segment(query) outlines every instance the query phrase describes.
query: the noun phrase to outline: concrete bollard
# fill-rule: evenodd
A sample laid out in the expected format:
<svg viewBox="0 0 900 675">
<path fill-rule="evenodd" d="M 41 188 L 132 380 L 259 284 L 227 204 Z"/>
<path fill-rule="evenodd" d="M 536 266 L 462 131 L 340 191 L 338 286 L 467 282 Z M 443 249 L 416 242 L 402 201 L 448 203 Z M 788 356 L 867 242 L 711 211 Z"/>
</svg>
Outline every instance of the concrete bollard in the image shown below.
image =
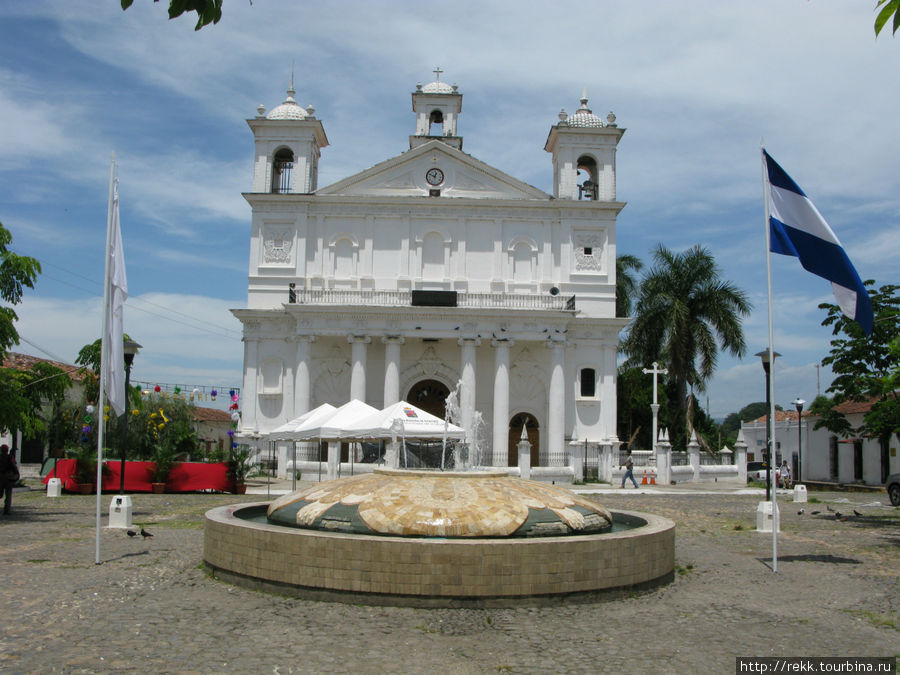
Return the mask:
<svg viewBox="0 0 900 675">
<path fill-rule="evenodd" d="M 109 509 L 109 528 L 121 528 L 126 529 L 132 527 L 132 503 L 130 495 L 115 495 L 111 501 Z"/>
<path fill-rule="evenodd" d="M 764 502 L 759 502 L 757 512 L 757 532 L 772 532 L 773 520 L 773 513 L 772 502 L 768 501 L 762 501 Z M 778 525 L 778 530 L 780 533 L 780 522 Z"/>
<path fill-rule="evenodd" d="M 806 503 L 807 501 L 807 489 L 805 485 L 795 485 L 793 489 L 793 502 Z"/>
<path fill-rule="evenodd" d="M 61 497 L 61 480 L 58 478 L 50 478 L 47 484 L 47 497 Z"/>
</svg>

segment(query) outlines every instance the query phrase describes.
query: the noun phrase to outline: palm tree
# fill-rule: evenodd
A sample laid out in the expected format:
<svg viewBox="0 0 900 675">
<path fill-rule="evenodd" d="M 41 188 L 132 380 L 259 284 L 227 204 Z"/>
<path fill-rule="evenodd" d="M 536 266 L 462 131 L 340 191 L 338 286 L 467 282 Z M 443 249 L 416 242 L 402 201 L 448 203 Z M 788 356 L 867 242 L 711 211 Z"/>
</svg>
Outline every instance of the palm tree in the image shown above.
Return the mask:
<svg viewBox="0 0 900 675">
<path fill-rule="evenodd" d="M 679 427 L 683 418 L 686 430 L 691 429 L 687 390 L 702 392 L 715 369 L 719 348 L 739 357 L 745 353 L 746 347 L 742 327 L 742 318 L 749 314 L 751 306 L 745 293 L 731 283 L 720 279 L 720 271 L 708 249 L 697 245 L 682 253 L 674 253 L 660 244 L 653 253 L 654 264 L 642 282 L 634 318 L 624 345 L 624 351 L 636 365 L 658 361 L 667 367 L 670 381 L 669 396 L 670 426 Z M 672 437 L 681 441 L 684 434 Z"/>
<path fill-rule="evenodd" d="M 637 257 L 630 254 L 625 254 L 616 257 L 616 317 L 628 317 L 631 311 L 635 297 L 637 296 L 639 285 L 637 278 L 632 272 L 639 272 L 643 267 L 643 262 Z"/>
</svg>

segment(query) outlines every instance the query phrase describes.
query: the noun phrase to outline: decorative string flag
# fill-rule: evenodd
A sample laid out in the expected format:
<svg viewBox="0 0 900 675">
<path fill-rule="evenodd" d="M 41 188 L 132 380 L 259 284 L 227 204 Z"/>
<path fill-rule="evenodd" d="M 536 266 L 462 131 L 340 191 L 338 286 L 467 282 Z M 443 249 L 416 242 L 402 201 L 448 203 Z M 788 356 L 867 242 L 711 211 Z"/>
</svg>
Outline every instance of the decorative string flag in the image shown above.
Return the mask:
<svg viewBox="0 0 900 675">
<path fill-rule="evenodd" d="M 873 329 L 873 312 L 869 296 L 860 278 L 837 237 L 815 206 L 802 190 L 772 157 L 763 149 L 768 201 L 768 218 L 770 230 L 770 249 L 773 253 L 796 256 L 806 270 L 831 282 L 836 300 L 844 314 L 858 323 L 868 336 Z"/>
</svg>

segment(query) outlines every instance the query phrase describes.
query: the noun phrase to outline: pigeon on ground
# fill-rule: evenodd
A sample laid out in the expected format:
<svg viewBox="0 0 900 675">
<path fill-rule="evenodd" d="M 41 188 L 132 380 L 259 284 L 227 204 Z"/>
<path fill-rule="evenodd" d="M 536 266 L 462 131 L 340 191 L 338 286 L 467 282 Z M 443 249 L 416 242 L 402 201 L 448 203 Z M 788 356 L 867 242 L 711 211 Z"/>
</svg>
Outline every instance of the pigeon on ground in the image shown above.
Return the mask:
<svg viewBox="0 0 900 675">
<path fill-rule="evenodd" d="M 861 513 L 854 509 L 853 512 L 854 516 L 859 517 L 863 516 L 862 515 Z"/>
<path fill-rule="evenodd" d="M 801 508 L 798 512 L 798 515 L 802 515 L 805 512 L 804 509 Z"/>
<path fill-rule="evenodd" d="M 128 537 L 135 537 L 137 533 L 136 531 L 131 530 L 127 530 L 126 533 Z"/>
<path fill-rule="evenodd" d="M 826 510 L 830 512 L 834 512 L 834 508 L 833 510 L 829 505 L 826 504 L 825 506 Z"/>
<path fill-rule="evenodd" d="M 146 539 L 147 538 L 152 538 L 153 534 L 143 529 L 143 526 L 140 531 L 141 536 Z"/>
<path fill-rule="evenodd" d="M 811 515 L 817 515 L 821 513 L 819 510 L 814 510 L 816 511 L 811 512 Z"/>
<path fill-rule="evenodd" d="M 837 511 L 835 511 L 834 514 L 834 518 L 840 520 L 842 517 L 843 519 L 843 514 L 841 512 Z"/>
</svg>

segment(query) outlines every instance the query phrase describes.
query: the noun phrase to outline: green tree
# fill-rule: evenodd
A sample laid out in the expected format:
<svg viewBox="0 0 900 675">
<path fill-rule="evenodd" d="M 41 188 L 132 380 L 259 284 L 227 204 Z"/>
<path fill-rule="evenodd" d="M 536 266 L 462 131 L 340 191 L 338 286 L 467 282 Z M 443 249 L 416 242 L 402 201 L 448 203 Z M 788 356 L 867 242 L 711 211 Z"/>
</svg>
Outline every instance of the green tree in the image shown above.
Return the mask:
<svg viewBox="0 0 900 675">
<path fill-rule="evenodd" d="M 737 412 L 730 413 L 722 422 L 721 429 L 725 442 L 731 445 L 735 440 L 742 423 L 751 421 L 767 415 L 767 410 L 765 402 L 754 402 L 746 405 Z M 782 411 L 783 407 L 777 404 L 775 406 L 776 411 Z"/>
<path fill-rule="evenodd" d="M 879 11 L 874 25 L 875 35 L 878 36 L 886 24 L 892 20 L 892 35 L 895 35 L 900 25 L 900 0 L 876 0 L 876 11 Z"/>
<path fill-rule="evenodd" d="M 889 284 L 874 290 L 874 281 L 865 281 L 875 317 L 872 332 L 868 337 L 856 322 L 845 316 L 837 305 L 825 303 L 818 306 L 828 312 L 821 325 L 832 326 L 833 337 L 829 355 L 822 360 L 823 365 L 830 365 L 835 376 L 830 387 L 826 391 L 833 394 L 833 406 L 826 408 L 815 428 L 824 428 L 845 437 L 855 433 L 879 439 L 883 446 L 888 444 L 891 436 L 895 434 L 900 438 L 900 393 L 897 388 L 900 377 L 900 344 L 897 339 L 900 334 L 900 286 Z M 872 402 L 871 409 L 864 416 L 863 425 L 854 429 L 845 416 L 835 408 L 846 401 Z"/>
<path fill-rule="evenodd" d="M 639 289 L 639 282 L 634 272 L 639 272 L 643 267 L 642 261 L 634 255 L 626 254 L 616 257 L 616 317 L 629 317 Z"/>
<path fill-rule="evenodd" d="M 6 305 L 0 306 L 0 361 L 10 348 L 19 343 L 19 336 L 14 324 L 18 317 L 11 305 L 19 304 L 25 287 L 32 288 L 41 269 L 39 261 L 33 258 L 18 255 L 8 249 L 13 239 L 11 234 L 0 222 L 0 297 Z"/>
<path fill-rule="evenodd" d="M 197 435 L 194 429 L 194 406 L 181 395 L 171 396 L 162 396 L 153 394 L 147 397 L 138 397 L 131 410 L 128 425 L 128 441 L 127 454 L 130 458 L 151 460 L 162 451 L 175 457 L 195 452 L 197 448 Z"/>
<path fill-rule="evenodd" d="M 101 369 L 102 339 L 100 337 L 92 343 L 83 346 L 76 357 L 75 363 L 82 367 L 80 371 L 83 377 L 83 384 L 85 391 L 85 397 L 88 402 L 97 401 L 99 394 L 99 374 Z M 131 401 L 135 400 L 135 396 L 140 396 L 133 388 L 128 397 Z M 127 342 L 131 340 L 129 334 L 123 334 L 123 341 Z"/>
<path fill-rule="evenodd" d="M 64 399 L 66 390 L 71 386 L 71 380 L 63 370 L 47 362 L 37 362 L 30 370 L 21 370 L 10 368 L 0 368 L 0 428 L 6 431 L 19 430 L 27 438 L 42 436 L 51 430 L 55 418 L 53 411 L 58 412 Z M 48 406 L 50 410 L 44 411 L 44 406 Z"/>
<path fill-rule="evenodd" d="M 198 20 L 194 30 L 199 30 L 210 23 L 217 24 L 221 18 L 222 14 L 222 0 L 170 0 L 168 12 L 170 20 L 178 17 L 186 12 L 195 11 L 198 16 Z M 121 6 L 124 11 L 132 6 L 134 0 L 121 0 Z M 154 0 L 155 3 L 160 0 Z"/>
<path fill-rule="evenodd" d="M 617 381 L 617 436 L 623 442 L 631 442 L 628 449 L 647 449 L 651 447 L 652 424 L 652 377 L 645 374 L 640 366 L 623 365 L 619 370 Z M 660 396 L 660 419 L 665 419 L 666 407 L 665 384 L 661 381 Z"/>
<path fill-rule="evenodd" d="M 634 318 L 624 343 L 624 350 L 633 365 L 645 365 L 656 361 L 668 368 L 669 388 L 668 424 L 673 445 L 683 447 L 692 428 L 693 417 L 690 413 L 689 390 L 701 393 L 715 370 L 719 348 L 741 357 L 746 351 L 741 318 L 749 314 L 751 305 L 745 293 L 732 284 L 720 278 L 720 270 L 708 250 L 698 245 L 682 253 L 674 253 L 660 244 L 653 253 L 653 266 L 642 281 Z"/>
</svg>

